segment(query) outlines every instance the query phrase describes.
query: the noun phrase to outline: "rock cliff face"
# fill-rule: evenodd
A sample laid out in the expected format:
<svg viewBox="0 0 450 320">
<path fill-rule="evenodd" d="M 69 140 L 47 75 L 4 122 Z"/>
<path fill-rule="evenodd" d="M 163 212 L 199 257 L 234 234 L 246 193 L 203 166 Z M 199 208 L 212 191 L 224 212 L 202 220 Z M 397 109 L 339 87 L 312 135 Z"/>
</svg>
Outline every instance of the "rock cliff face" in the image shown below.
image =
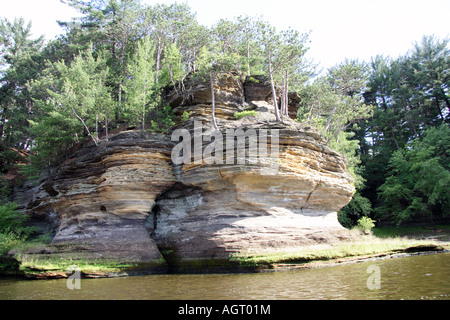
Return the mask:
<svg viewBox="0 0 450 320">
<path fill-rule="evenodd" d="M 256 132 L 258 138 L 267 133 L 267 140 L 258 141 L 259 156 L 256 162 L 239 163 L 237 156 L 240 146 L 236 143 L 221 148 L 223 158 L 231 151 L 234 158 L 230 163 L 217 161 L 211 165 L 205 162 L 174 164 L 171 155 L 176 142 L 165 136 L 134 131 L 121 132 L 99 146 L 87 145 L 77 152 L 59 168 L 54 178 L 40 186 L 29 203 L 28 209 L 31 214 L 55 216 L 57 230 L 53 244 L 72 244 L 74 253 L 82 251 L 95 259 L 99 257 L 150 264 L 155 267 L 169 265 L 177 270 L 187 265 L 225 265 L 233 253 L 284 249 L 331 241 L 344 235 L 344 230 L 337 221 L 337 212 L 350 201 L 354 191 L 343 157 L 326 146 L 317 132 L 287 119 L 282 123 L 275 122 L 274 111 L 264 85 L 250 84 L 235 78 L 230 78 L 220 82 L 216 89 L 217 117 L 221 132 L 247 133 Z M 168 92 L 167 97 L 175 111 L 177 123 L 174 129 L 185 129 L 202 142 L 202 151 L 210 144 L 211 95 L 209 88 L 199 85 L 193 88 L 191 96 L 180 106 L 182 99 L 174 92 Z M 257 110 L 257 116 L 234 120 L 233 114 L 244 109 Z M 195 132 L 193 126 L 195 121 L 203 125 L 203 130 Z M 180 117 L 185 111 L 190 112 L 189 120 L 182 122 Z M 243 145 L 248 153 L 253 146 L 248 139 Z M 279 142 L 276 154 L 272 148 L 273 142 Z"/>
<path fill-rule="evenodd" d="M 70 159 L 60 166 L 53 180 L 45 182 L 35 194 L 28 206 L 31 214 L 39 216 L 52 215 L 58 227 L 52 243 L 61 247 L 69 245 L 64 251 L 72 250 L 75 258 L 91 259 L 95 258 L 152 264 L 156 267 L 164 262 L 154 241 L 149 235 L 147 220 L 157 197 L 175 183 L 175 178 L 170 161 L 170 150 L 173 145 L 167 137 L 131 131 L 117 134 L 108 142 L 102 143 L 98 148 L 91 144 L 84 147 L 73 155 Z"/>
</svg>

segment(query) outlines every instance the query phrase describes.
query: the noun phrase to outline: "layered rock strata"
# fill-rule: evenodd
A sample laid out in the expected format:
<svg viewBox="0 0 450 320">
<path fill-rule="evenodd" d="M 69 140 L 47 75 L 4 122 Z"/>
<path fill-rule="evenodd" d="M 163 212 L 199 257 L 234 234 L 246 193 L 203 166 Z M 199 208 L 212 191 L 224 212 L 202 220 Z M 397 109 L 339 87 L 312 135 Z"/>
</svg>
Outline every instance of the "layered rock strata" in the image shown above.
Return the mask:
<svg viewBox="0 0 450 320">
<path fill-rule="evenodd" d="M 194 266 L 207 265 L 224 266 L 235 253 L 279 250 L 332 241 L 344 236 L 344 230 L 337 221 L 337 212 L 350 201 L 354 191 L 343 157 L 328 147 L 316 131 L 285 118 L 283 123 L 275 122 L 274 110 L 265 92 L 266 88 L 247 84 L 236 78 L 230 78 L 216 88 L 217 117 L 222 136 L 229 132 L 239 135 L 255 132 L 257 140 L 263 133 L 267 133 L 267 140 L 258 141 L 257 161 L 238 162 L 237 155 L 242 147 L 236 143 L 219 146 L 225 161 L 189 163 L 174 164 L 172 151 L 179 141 L 171 141 L 170 137 L 136 131 L 121 132 L 97 147 L 91 144 L 82 148 L 60 167 L 54 177 L 42 184 L 29 203 L 28 208 L 31 214 L 53 216 L 57 224 L 57 231 L 52 244 L 69 244 L 74 246 L 74 254 L 81 248 L 92 258 L 108 258 L 126 262 L 150 263 L 157 267 L 168 264 L 178 270 L 186 265 Z M 177 97 L 177 92 L 167 92 L 177 117 L 175 130 L 185 129 L 195 139 L 202 141 L 202 151 L 211 144 L 211 120 L 210 91 L 205 86 L 199 85 L 192 90 L 189 99 Z M 233 114 L 246 109 L 256 110 L 257 116 L 235 120 Z M 243 145 L 247 153 L 254 146 L 248 136 Z M 193 123 L 202 123 L 203 130 L 195 132 Z M 181 115 L 187 111 L 191 118 L 182 122 Z M 227 150 L 235 158 L 227 163 Z M 273 141 L 278 143 L 275 151 Z"/>
<path fill-rule="evenodd" d="M 76 258 L 97 258 L 129 262 L 148 263 L 158 266 L 165 263 L 161 256 L 154 240 L 149 236 L 147 220 L 157 196 L 173 185 L 175 181 L 170 158 L 170 151 L 172 144 L 168 138 L 159 135 L 143 134 L 139 130 L 121 133 L 97 147 L 91 144 L 86 146 L 76 153 L 58 169 L 56 176 L 50 181 L 42 185 L 40 192 L 36 193 L 29 209 L 33 215 L 41 215 L 45 211 L 54 216 L 57 224 L 57 230 L 52 243 L 61 247 L 70 247 L 63 249 L 65 253 L 69 252 Z"/>
<path fill-rule="evenodd" d="M 177 183 L 170 189 L 157 198 L 155 212 L 157 224 L 153 236 L 162 252 L 167 254 L 172 263 L 178 266 L 202 259 L 207 264 L 215 260 L 224 261 L 237 252 L 253 252 L 272 251 L 323 243 L 328 243 L 344 236 L 345 231 L 337 219 L 337 212 L 350 201 L 354 191 L 349 174 L 345 171 L 345 163 L 342 157 L 322 143 L 317 133 L 294 123 L 284 124 L 268 123 L 254 119 L 252 125 L 239 124 L 235 129 L 240 129 L 244 132 L 254 129 L 271 131 L 278 130 L 279 149 L 277 153 L 280 158 L 273 158 L 270 150 L 266 159 L 260 159 L 253 164 L 238 165 L 236 161 L 232 164 L 226 164 L 225 158 L 222 164 L 183 164 L 176 167 Z M 271 118 L 261 111 L 258 118 Z M 249 145 L 247 141 L 246 148 L 248 153 Z M 237 142 L 234 150 L 237 155 Z M 227 154 L 224 146 L 223 155 Z"/>
</svg>

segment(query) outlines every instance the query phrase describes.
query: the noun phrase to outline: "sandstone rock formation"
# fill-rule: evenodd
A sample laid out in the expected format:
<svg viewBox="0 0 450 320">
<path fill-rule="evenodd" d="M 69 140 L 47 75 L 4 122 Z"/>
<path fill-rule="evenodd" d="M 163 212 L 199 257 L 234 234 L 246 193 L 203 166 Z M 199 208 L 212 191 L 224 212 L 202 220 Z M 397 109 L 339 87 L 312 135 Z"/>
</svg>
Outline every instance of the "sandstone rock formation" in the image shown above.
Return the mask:
<svg viewBox="0 0 450 320">
<path fill-rule="evenodd" d="M 254 102 L 260 106 L 257 110 L 269 109 L 265 112 L 260 110 L 257 119 L 247 120 L 251 125 L 235 122 L 235 129 L 241 129 L 245 132 L 251 129 L 279 130 L 279 167 L 274 171 L 267 161 L 253 165 L 229 165 L 225 164 L 203 165 L 187 164 L 178 167 L 177 182 L 173 187 L 157 198 L 155 212 L 157 224 L 153 236 L 162 252 L 169 252 L 171 264 L 177 266 L 202 259 L 207 263 L 212 263 L 211 259 L 225 260 L 232 254 L 238 252 L 258 252 L 266 250 L 277 250 L 321 243 L 330 242 L 342 236 L 344 229 L 337 221 L 337 212 L 350 201 L 354 191 L 349 174 L 345 171 L 345 162 L 341 156 L 323 144 L 318 133 L 291 122 L 285 124 L 267 123 L 267 118 L 274 117 L 266 102 Z M 230 128 L 231 122 L 221 128 Z"/>
<path fill-rule="evenodd" d="M 167 136 L 131 131 L 121 132 L 99 146 L 87 145 L 74 154 L 67 162 L 61 165 L 53 179 L 42 184 L 29 203 L 29 213 L 37 215 L 53 215 L 58 228 L 52 243 L 74 245 L 73 254 L 83 248 L 83 252 L 93 258 L 106 258 L 150 264 L 155 267 L 161 267 L 167 263 L 177 271 L 188 265 L 225 265 L 232 254 L 239 252 L 257 252 L 267 250 L 279 250 L 328 241 L 341 237 L 344 230 L 337 221 L 337 212 L 350 201 L 354 191 L 343 157 L 328 147 L 316 131 L 285 118 L 283 123 L 274 122 L 274 111 L 263 83 L 250 83 L 231 77 L 218 84 L 216 101 L 218 122 L 221 131 L 241 129 L 245 132 L 277 132 L 279 144 L 278 154 L 270 153 L 256 163 L 209 164 L 203 163 L 173 164 L 171 153 L 176 143 Z M 176 91 L 166 93 L 177 117 L 175 129 L 185 129 L 194 135 L 193 126 L 195 120 L 204 126 L 201 136 L 210 135 L 210 91 L 203 85 L 192 86 L 191 94 L 188 99 L 179 98 Z M 257 116 L 235 120 L 234 113 L 246 109 L 257 110 Z M 182 122 L 180 117 L 185 111 L 190 112 L 189 120 Z M 269 151 L 273 137 L 269 135 L 266 145 Z M 238 147 L 235 143 L 230 150 L 236 155 Z M 251 146 L 248 140 L 245 145 L 247 152 Z M 203 142 L 203 149 L 209 142 Z"/>
<path fill-rule="evenodd" d="M 99 147 L 89 144 L 77 152 L 59 168 L 55 177 L 41 186 L 28 207 L 34 215 L 42 216 L 43 212 L 54 213 L 57 223 L 57 231 L 52 243 L 56 245 L 72 246 L 73 257 L 87 259 L 99 258 L 129 262 L 149 263 L 156 267 L 165 263 L 161 256 L 154 240 L 150 238 L 147 228 L 147 219 L 157 196 L 173 185 L 175 180 L 170 161 L 170 152 L 172 144 L 168 138 L 136 131 L 118 133 L 108 142 L 102 143 Z"/>
</svg>

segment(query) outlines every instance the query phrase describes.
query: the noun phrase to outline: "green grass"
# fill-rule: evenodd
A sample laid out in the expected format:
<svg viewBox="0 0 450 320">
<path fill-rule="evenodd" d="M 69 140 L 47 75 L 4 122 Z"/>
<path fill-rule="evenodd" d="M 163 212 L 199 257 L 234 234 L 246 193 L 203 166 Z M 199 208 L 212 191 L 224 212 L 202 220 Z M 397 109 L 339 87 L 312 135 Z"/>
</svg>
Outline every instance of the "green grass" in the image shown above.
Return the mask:
<svg viewBox="0 0 450 320">
<path fill-rule="evenodd" d="M 44 272 L 48 271 L 59 272 L 65 272 L 69 267 L 75 265 L 84 272 L 88 272 L 111 273 L 123 271 L 123 270 L 135 267 L 138 265 L 131 263 L 122 263 L 115 261 L 96 259 L 73 259 L 69 257 L 55 257 L 47 258 L 35 257 L 32 255 L 26 255 L 21 258 L 21 270 L 27 272 Z"/>
<path fill-rule="evenodd" d="M 123 261 L 116 259 L 112 256 L 107 258 L 101 258 L 94 256 L 89 252 L 72 252 L 70 246 L 66 247 L 53 248 L 53 250 L 62 250 L 62 252 L 51 252 L 52 247 L 47 246 L 36 243 L 29 243 L 26 247 L 27 251 L 18 252 L 15 256 L 20 263 L 20 271 L 26 275 L 33 276 L 39 275 L 43 276 L 55 274 L 64 275 L 71 266 L 76 266 L 83 274 L 87 275 L 106 276 L 110 274 L 132 271 L 137 271 L 154 268 L 159 268 L 167 264 L 162 255 L 159 260 L 145 262 L 129 261 Z M 51 249 L 46 253 L 42 252 L 41 249 Z"/>
<path fill-rule="evenodd" d="M 257 116 L 258 113 L 256 111 L 250 110 L 251 111 L 247 111 L 239 112 L 235 113 L 234 115 L 237 120 L 239 120 L 245 117 Z"/>
<path fill-rule="evenodd" d="M 325 261 L 351 257 L 358 257 L 373 256 L 383 254 L 391 254 L 409 251 L 407 250 L 435 247 L 437 250 L 442 249 L 435 241 L 426 241 L 412 240 L 401 238 L 396 238 L 380 239 L 373 237 L 368 237 L 364 241 L 340 243 L 340 244 L 325 246 L 316 246 L 306 247 L 302 249 L 287 251 L 274 251 L 256 254 L 242 252 L 238 254 L 233 255 L 231 259 L 245 265 L 262 265 L 282 263 L 293 263 L 319 261 Z"/>
<path fill-rule="evenodd" d="M 411 226 L 403 227 L 405 226 L 395 227 L 378 227 L 373 229 L 373 235 L 380 238 L 401 237 L 407 237 L 413 239 L 420 239 L 432 237 L 441 237 L 443 240 L 450 241 L 450 225 L 435 225 L 431 226 Z"/>
<path fill-rule="evenodd" d="M 432 226 L 410 226 L 388 227 L 378 227 L 373 229 L 373 235 L 377 237 L 383 238 L 392 237 L 402 237 L 407 236 L 411 237 L 420 236 L 431 236 L 436 234 L 435 230 L 439 229 L 444 231 L 450 234 L 450 225 L 436 225 Z"/>
<path fill-rule="evenodd" d="M 245 267 L 265 267 L 278 264 L 294 264 L 308 266 L 312 263 L 320 263 L 333 262 L 342 259 L 346 261 L 413 251 L 417 251 L 450 249 L 450 225 L 436 225 L 424 227 L 394 227 L 374 228 L 371 235 L 366 235 L 357 230 L 349 231 L 353 233 L 348 240 L 332 244 L 326 244 L 296 248 L 253 252 L 241 252 L 230 256 L 230 262 Z M 20 262 L 20 271 L 28 275 L 65 274 L 69 266 L 77 265 L 84 274 L 98 275 L 125 272 L 129 270 L 137 270 L 143 267 L 157 267 L 166 263 L 162 255 L 160 260 L 145 266 L 130 262 L 124 263 L 110 259 L 95 259 L 83 250 L 76 253 L 76 257 L 73 256 L 75 248 L 63 247 L 54 248 L 49 245 L 47 237 L 25 242 L 14 237 L 8 237 L 2 240 L 6 248 L 17 247 L 16 259 Z M 439 241 L 433 240 L 440 236 Z M 170 255 L 170 251 L 164 253 Z"/>
</svg>

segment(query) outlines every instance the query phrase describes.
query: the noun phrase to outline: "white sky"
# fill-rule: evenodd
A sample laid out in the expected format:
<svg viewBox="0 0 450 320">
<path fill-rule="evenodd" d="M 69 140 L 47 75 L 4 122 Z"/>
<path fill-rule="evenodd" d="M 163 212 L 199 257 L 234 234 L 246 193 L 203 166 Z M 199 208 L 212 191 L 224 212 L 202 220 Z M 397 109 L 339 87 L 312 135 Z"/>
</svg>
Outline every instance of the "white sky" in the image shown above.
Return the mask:
<svg viewBox="0 0 450 320">
<path fill-rule="evenodd" d="M 309 56 L 322 67 L 327 68 L 341 62 L 346 58 L 367 61 L 379 54 L 395 58 L 406 53 L 416 41 L 420 41 L 423 35 L 434 34 L 442 39 L 450 35 L 450 0 L 336 0 L 231 0 L 189 0 L 177 2 L 188 2 L 193 12 L 197 12 L 198 22 L 209 26 L 221 18 L 232 18 L 240 15 L 261 16 L 280 30 L 291 27 L 302 32 L 311 30 L 311 48 Z M 5 17 L 12 20 L 16 17 L 22 17 L 33 22 L 33 35 L 45 34 L 49 40 L 61 33 L 62 29 L 57 25 L 56 20 L 69 20 L 78 13 L 57 0 L 0 0 L 0 17 Z M 153 4 L 159 2 L 171 3 L 175 1 L 149 0 L 142 0 L 142 2 Z"/>
</svg>

